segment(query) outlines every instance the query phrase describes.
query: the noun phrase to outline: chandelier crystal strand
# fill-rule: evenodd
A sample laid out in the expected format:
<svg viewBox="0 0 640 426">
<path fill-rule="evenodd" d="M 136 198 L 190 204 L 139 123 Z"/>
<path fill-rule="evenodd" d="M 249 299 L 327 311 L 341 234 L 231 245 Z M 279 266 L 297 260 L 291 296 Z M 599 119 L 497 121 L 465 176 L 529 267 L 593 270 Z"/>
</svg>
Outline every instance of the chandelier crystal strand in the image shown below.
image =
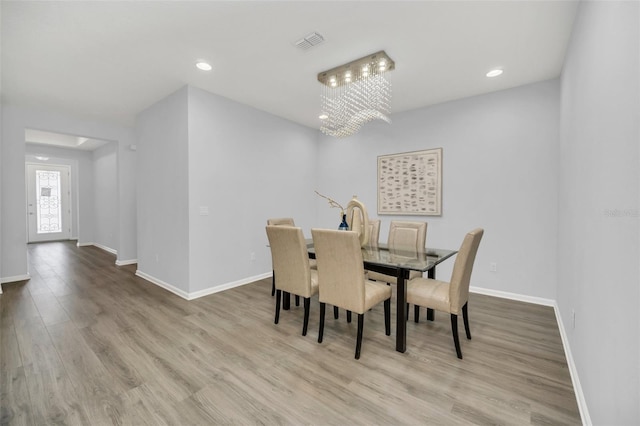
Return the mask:
<svg viewBox="0 0 640 426">
<path fill-rule="evenodd" d="M 386 77 L 386 71 L 394 69 L 395 64 L 383 51 L 319 74 L 318 79 L 324 86 L 321 95 L 322 114 L 327 116 L 322 122 L 321 131 L 328 135 L 338 137 L 345 137 L 355 134 L 365 124 L 370 121 L 379 119 L 390 123 L 390 110 L 391 86 Z"/>
</svg>

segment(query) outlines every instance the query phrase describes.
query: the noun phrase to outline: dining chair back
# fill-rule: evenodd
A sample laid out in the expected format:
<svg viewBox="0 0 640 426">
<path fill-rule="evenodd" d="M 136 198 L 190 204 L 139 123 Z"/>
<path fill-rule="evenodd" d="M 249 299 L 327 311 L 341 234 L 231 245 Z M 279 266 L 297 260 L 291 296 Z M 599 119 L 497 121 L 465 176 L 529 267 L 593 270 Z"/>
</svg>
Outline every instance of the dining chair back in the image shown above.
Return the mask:
<svg viewBox="0 0 640 426">
<path fill-rule="evenodd" d="M 410 253 L 419 253 L 425 250 L 427 227 L 427 222 L 397 221 L 391 221 L 387 243 L 387 245 L 390 251 L 397 251 L 405 254 Z M 396 285 L 398 277 L 377 272 L 371 271 L 367 274 L 370 279 Z M 410 271 L 409 275 L 409 279 L 420 277 L 423 275 L 420 271 Z"/>
<path fill-rule="evenodd" d="M 323 338 L 325 304 L 329 304 L 358 314 L 358 330 L 357 334 L 355 358 L 359 359 L 360 355 L 365 311 L 384 301 L 385 325 L 386 335 L 390 335 L 390 306 L 391 290 L 389 286 L 368 280 L 364 275 L 362 250 L 358 234 L 353 231 L 343 231 L 319 229 L 312 229 L 312 233 L 318 267 L 318 280 L 320 308 L 320 324 L 318 342 L 321 343 Z"/>
<path fill-rule="evenodd" d="M 369 220 L 369 239 L 368 246 L 371 247 L 378 247 L 379 243 L 380 226 L 381 222 L 380 220 Z"/>
<path fill-rule="evenodd" d="M 346 214 L 346 218 L 348 229 L 357 232 L 362 248 L 368 245 L 370 236 L 369 232 L 370 230 L 368 213 L 365 205 L 355 196 L 347 203 Z"/>
<path fill-rule="evenodd" d="M 464 239 L 455 261 L 450 283 L 450 313 L 462 314 L 462 307 L 468 302 L 470 279 L 478 248 L 484 232 L 483 229 L 478 228 L 468 233 Z"/>
<path fill-rule="evenodd" d="M 267 225 L 282 226 L 295 226 L 294 219 L 292 218 L 269 218 L 271 219 L 267 219 Z"/>
<path fill-rule="evenodd" d="M 426 243 L 427 223 L 423 222 L 395 221 L 391 221 L 389 230 L 388 245 L 389 248 L 423 251 Z"/>
<path fill-rule="evenodd" d="M 267 225 L 278 226 L 295 226 L 294 218 L 271 218 L 267 220 Z M 272 280 L 272 288 L 271 295 L 274 296 L 276 291 L 275 278 L 275 273 Z M 315 260 L 310 260 L 310 267 L 315 270 L 316 265 Z M 299 304 L 299 296 L 296 296 L 296 306 L 300 305 Z"/>
<path fill-rule="evenodd" d="M 319 301 L 326 303 L 358 313 L 364 313 L 364 303 L 365 299 L 363 259 L 360 246 L 357 237 L 357 233 L 353 231 L 345 231 L 329 232 L 325 230 L 312 229 L 315 250 L 319 276 L 322 281 L 319 288 Z"/>
<path fill-rule="evenodd" d="M 310 297 L 318 293 L 318 280 L 317 271 L 310 268 L 307 248 L 301 227 L 267 225 L 266 230 L 271 250 L 274 276 L 278 280 L 274 280 L 276 288 L 276 305 L 275 324 L 279 322 L 281 292 L 283 291 L 304 298 L 304 321 L 302 334 L 306 335 L 309 315 Z"/>
<path fill-rule="evenodd" d="M 468 315 L 468 302 L 470 279 L 477 251 L 484 232 L 480 227 L 466 234 L 457 255 L 450 282 L 420 277 L 412 279 L 407 283 L 407 302 L 416 305 L 415 323 L 419 321 L 419 306 L 428 307 L 428 320 L 434 319 L 429 314 L 430 309 L 446 312 L 450 314 L 452 333 L 455 347 L 458 358 L 463 359 L 458 336 L 458 315 L 462 314 L 467 339 L 471 339 Z"/>
</svg>

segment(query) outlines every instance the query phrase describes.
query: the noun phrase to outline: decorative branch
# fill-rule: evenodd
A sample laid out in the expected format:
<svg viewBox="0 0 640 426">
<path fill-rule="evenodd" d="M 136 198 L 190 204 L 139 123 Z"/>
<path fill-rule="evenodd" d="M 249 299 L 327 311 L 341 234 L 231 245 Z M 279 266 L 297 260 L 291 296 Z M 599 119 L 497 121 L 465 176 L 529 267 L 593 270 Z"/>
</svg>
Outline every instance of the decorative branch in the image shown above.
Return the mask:
<svg viewBox="0 0 640 426">
<path fill-rule="evenodd" d="M 341 212 L 345 211 L 344 207 L 331 198 L 321 194 L 316 190 L 315 193 L 321 197 L 322 197 L 328 200 L 328 202 L 331 208 L 340 208 Z"/>
</svg>

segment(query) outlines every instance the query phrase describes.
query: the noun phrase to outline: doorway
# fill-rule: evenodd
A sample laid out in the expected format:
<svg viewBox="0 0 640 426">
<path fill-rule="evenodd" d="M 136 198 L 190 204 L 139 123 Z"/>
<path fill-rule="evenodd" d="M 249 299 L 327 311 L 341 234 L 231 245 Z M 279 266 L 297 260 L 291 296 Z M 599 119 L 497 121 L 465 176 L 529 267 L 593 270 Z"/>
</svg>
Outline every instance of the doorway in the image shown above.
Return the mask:
<svg viewBox="0 0 640 426">
<path fill-rule="evenodd" d="M 26 163 L 27 197 L 28 243 L 58 240 L 67 240 L 71 238 L 71 216 L 70 167 L 66 165 L 57 165 Z"/>
</svg>

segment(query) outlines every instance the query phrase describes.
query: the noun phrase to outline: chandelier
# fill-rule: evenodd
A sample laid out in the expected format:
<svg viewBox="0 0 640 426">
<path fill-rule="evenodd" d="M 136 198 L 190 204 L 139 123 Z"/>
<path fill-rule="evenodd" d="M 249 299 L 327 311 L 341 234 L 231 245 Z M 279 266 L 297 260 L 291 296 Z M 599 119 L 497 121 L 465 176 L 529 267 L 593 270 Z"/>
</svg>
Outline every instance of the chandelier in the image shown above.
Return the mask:
<svg viewBox="0 0 640 426">
<path fill-rule="evenodd" d="M 322 111 L 320 118 L 322 122 L 320 129 L 324 134 L 336 137 L 346 137 L 357 133 L 364 124 L 370 121 L 378 119 L 389 123 L 391 88 L 385 74 L 395 68 L 395 64 L 383 50 L 374 54 L 370 55 L 318 74 L 318 81 L 323 84 L 321 97 Z"/>
</svg>

